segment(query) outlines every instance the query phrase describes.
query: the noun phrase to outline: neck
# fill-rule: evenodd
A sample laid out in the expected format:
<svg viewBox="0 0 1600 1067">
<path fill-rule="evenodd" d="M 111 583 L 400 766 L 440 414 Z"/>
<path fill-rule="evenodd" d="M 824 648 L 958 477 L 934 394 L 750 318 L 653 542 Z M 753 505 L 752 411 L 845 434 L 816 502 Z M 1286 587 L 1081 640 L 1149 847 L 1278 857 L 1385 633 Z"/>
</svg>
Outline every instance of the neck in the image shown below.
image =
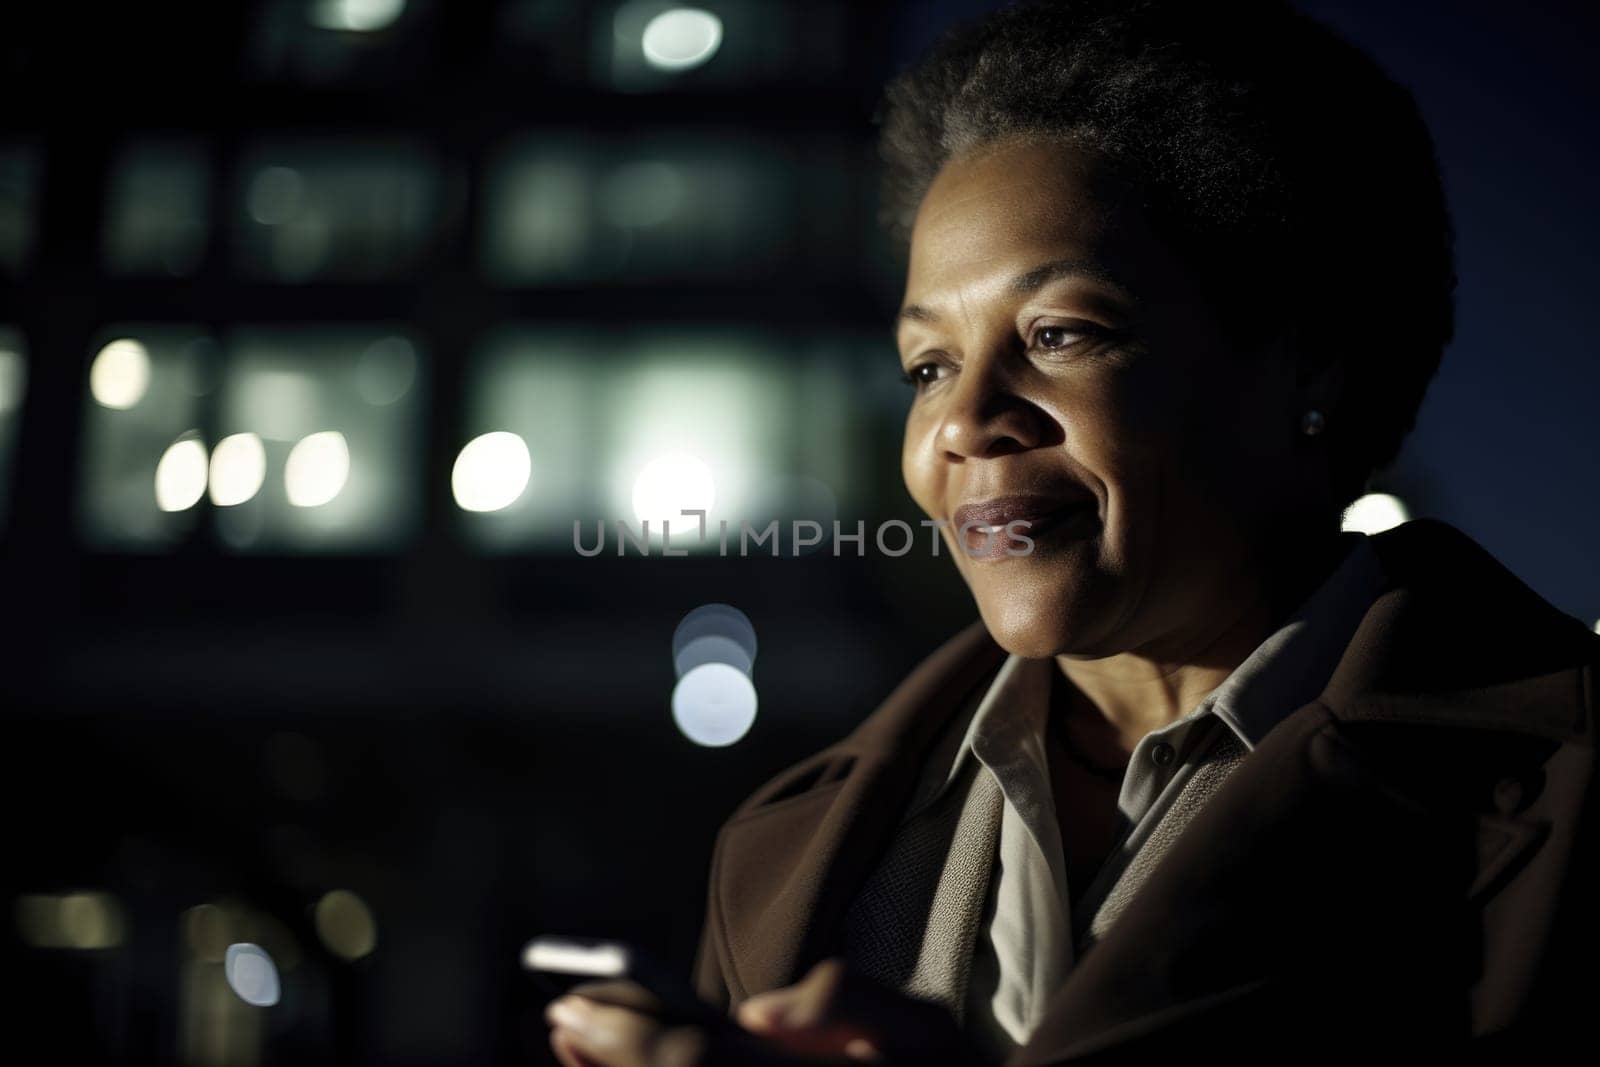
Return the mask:
<svg viewBox="0 0 1600 1067">
<path fill-rule="evenodd" d="M 1058 711 L 1074 721 L 1074 742 L 1092 756 L 1110 762 L 1125 758 L 1145 735 L 1189 713 L 1214 690 L 1324 581 L 1350 546 L 1351 539 L 1336 533 L 1315 540 L 1293 539 L 1293 549 L 1264 558 L 1252 575 L 1230 580 L 1223 586 L 1234 594 L 1227 603 L 1214 605 L 1199 613 L 1202 623 L 1163 640 L 1160 653 L 1147 646 L 1097 659 L 1056 656 L 1058 668 L 1068 684 L 1063 687 Z"/>
</svg>

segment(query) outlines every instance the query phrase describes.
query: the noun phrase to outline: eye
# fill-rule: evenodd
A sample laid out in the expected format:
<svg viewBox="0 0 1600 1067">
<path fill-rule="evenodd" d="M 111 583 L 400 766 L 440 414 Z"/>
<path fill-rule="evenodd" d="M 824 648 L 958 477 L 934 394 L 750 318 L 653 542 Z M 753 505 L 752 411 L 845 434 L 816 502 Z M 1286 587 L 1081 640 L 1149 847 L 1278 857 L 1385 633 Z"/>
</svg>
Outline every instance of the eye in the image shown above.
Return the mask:
<svg viewBox="0 0 1600 1067">
<path fill-rule="evenodd" d="M 944 369 L 940 364 L 933 362 L 923 362 L 912 365 L 901 377 L 902 381 L 920 391 L 939 380 Z"/>
<path fill-rule="evenodd" d="M 1050 324 L 1042 325 L 1034 329 L 1029 339 L 1029 348 L 1047 351 L 1062 351 L 1097 335 L 1097 329 L 1086 323 L 1074 323 L 1069 325 L 1059 324 Z"/>
<path fill-rule="evenodd" d="M 1064 326 L 1045 326 L 1036 331 L 1034 335 L 1035 346 L 1050 349 L 1063 348 L 1072 343 L 1076 336 Z"/>
<path fill-rule="evenodd" d="M 1031 352 L 1064 352 L 1088 341 L 1100 341 L 1115 333 L 1104 327 L 1075 318 L 1069 322 L 1059 323 L 1039 323 L 1027 336 L 1027 346 Z"/>
</svg>

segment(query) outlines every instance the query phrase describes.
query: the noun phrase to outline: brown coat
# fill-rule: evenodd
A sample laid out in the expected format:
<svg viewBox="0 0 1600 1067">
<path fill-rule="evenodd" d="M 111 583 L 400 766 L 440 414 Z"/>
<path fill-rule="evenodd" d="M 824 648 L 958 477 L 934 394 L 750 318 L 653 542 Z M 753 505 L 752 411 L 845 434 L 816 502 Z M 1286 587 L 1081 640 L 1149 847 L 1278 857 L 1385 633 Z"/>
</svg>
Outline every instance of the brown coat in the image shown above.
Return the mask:
<svg viewBox="0 0 1600 1067">
<path fill-rule="evenodd" d="M 1345 1048 L 1474 1037 L 1479 1052 L 1588 1032 L 1597 983 L 1595 738 L 1600 636 L 1540 598 L 1465 534 L 1438 521 L 1417 520 L 1372 538 L 1394 584 L 1369 609 L 1321 696 L 1280 721 L 1188 826 L 1125 913 L 1073 971 L 1031 1039 L 1007 1064 L 1139 1062 L 1152 1053 L 1272 1048 L 1300 1059 Z M 932 654 L 850 735 L 777 775 L 741 804 L 718 833 L 694 981 L 702 996 L 727 1009 L 755 993 L 791 984 L 823 957 L 839 954 L 842 915 L 900 820 L 931 742 L 965 696 L 991 678 L 1006 655 L 976 622 Z"/>
</svg>

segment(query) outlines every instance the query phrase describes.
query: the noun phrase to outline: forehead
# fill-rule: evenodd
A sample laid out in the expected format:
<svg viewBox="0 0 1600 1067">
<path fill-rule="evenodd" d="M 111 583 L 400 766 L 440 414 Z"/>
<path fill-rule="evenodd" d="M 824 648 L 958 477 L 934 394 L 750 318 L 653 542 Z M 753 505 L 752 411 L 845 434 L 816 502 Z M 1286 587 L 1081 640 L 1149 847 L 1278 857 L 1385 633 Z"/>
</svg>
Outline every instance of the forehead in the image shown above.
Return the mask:
<svg viewBox="0 0 1600 1067">
<path fill-rule="evenodd" d="M 1129 187 L 1087 151 L 1059 141 L 1007 141 L 947 161 L 923 198 L 912 231 L 907 282 L 908 295 L 972 281 L 985 272 L 1002 273 L 1019 263 L 1064 255 L 1130 268 L 1145 234 Z"/>
</svg>

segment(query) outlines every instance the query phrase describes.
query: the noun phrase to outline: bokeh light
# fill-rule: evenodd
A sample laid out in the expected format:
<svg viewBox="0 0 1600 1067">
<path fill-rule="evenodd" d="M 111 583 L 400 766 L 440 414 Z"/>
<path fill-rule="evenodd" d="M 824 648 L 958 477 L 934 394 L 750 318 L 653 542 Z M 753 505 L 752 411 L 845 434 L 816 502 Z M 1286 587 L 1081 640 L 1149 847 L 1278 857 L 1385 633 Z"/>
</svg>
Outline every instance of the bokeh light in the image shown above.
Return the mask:
<svg viewBox="0 0 1600 1067">
<path fill-rule="evenodd" d="M 101 349 L 92 362 L 89 377 L 91 395 L 100 405 L 117 410 L 126 410 L 136 406 L 145 395 L 150 384 L 151 370 L 149 354 L 146 346 L 137 340 L 122 338 L 110 342 Z"/>
<path fill-rule="evenodd" d="M 752 726 L 757 708 L 757 695 L 750 675 L 758 648 L 754 626 L 743 612 L 727 603 L 708 603 L 689 611 L 675 628 L 672 641 L 674 664 L 678 677 L 671 701 L 674 720 L 686 737 L 707 747 L 722 747 L 739 741 Z"/>
<path fill-rule="evenodd" d="M 753 665 L 751 656 L 741 644 L 730 637 L 718 635 L 706 635 L 688 642 L 675 656 L 675 670 L 680 676 L 706 663 L 722 663 L 736 668 L 746 675 L 750 674 Z"/>
<path fill-rule="evenodd" d="M 285 488 L 290 505 L 304 508 L 319 507 L 333 501 L 346 486 L 350 469 L 350 456 L 345 436 L 337 431 L 320 431 L 304 437 L 291 449 L 285 465 Z"/>
<path fill-rule="evenodd" d="M 20 353 L 0 347 L 0 416 L 8 415 L 21 407 L 26 385 L 26 362 Z"/>
<path fill-rule="evenodd" d="M 726 603 L 709 603 L 698 607 L 687 613 L 675 628 L 672 643 L 674 662 L 680 676 L 692 667 L 708 661 L 723 662 L 738 666 L 748 674 L 757 654 L 758 646 L 754 625 L 742 611 Z M 701 660 L 706 651 L 720 648 L 729 658 L 718 660 Z M 712 644 L 702 644 L 709 639 L 716 639 Z M 693 651 L 697 645 L 701 651 Z"/>
<path fill-rule="evenodd" d="M 780 353 L 755 337 L 661 330 L 638 342 L 626 375 L 615 377 L 607 401 L 608 424 L 616 426 L 604 454 L 602 515 L 619 520 L 650 521 L 651 540 L 659 545 L 664 522 L 671 522 L 673 546 L 691 553 L 715 548 L 719 521 L 727 521 L 736 538 L 739 521 L 751 519 L 768 480 L 783 461 L 787 433 L 805 417 L 787 407 Z M 706 510 L 707 538 L 700 540 L 697 519 L 680 512 Z"/>
<path fill-rule="evenodd" d="M 646 25 L 640 43 L 646 62 L 655 69 L 672 72 L 684 71 L 703 65 L 714 56 L 722 41 L 723 31 L 721 20 L 711 12 L 695 8 L 675 8 L 657 15 Z"/>
<path fill-rule="evenodd" d="M 207 452 L 202 441 L 191 433 L 181 437 L 167 448 L 157 464 L 154 488 L 157 507 L 164 512 L 176 512 L 186 510 L 198 503 L 206 491 L 209 476 Z"/>
<path fill-rule="evenodd" d="M 1342 530 L 1374 534 L 1393 528 L 1408 520 L 1410 516 L 1403 502 L 1397 496 L 1381 493 L 1372 493 L 1360 497 L 1346 509 L 1342 522 Z"/>
<path fill-rule="evenodd" d="M 516 502 L 527 487 L 531 472 L 531 458 L 525 441 L 517 434 L 505 431 L 493 431 L 473 439 L 459 453 L 452 471 L 452 491 L 457 505 L 468 512 L 491 512 L 501 510 Z"/>
<path fill-rule="evenodd" d="M 15 916 L 19 935 L 24 943 L 41 948 L 95 950 L 117 947 L 123 941 L 125 923 L 122 910 L 117 900 L 108 893 L 87 891 L 62 894 L 24 894 L 16 901 Z"/>
<path fill-rule="evenodd" d="M 255 433 L 241 433 L 228 436 L 218 442 L 211 456 L 209 481 L 211 502 L 219 506 L 233 506 L 247 502 L 257 494 L 264 483 L 266 471 L 266 455 L 262 439 Z"/>
<path fill-rule="evenodd" d="M 375 950 L 377 935 L 376 923 L 369 908 L 359 896 L 347 890 L 333 890 L 324 895 L 314 907 L 314 920 L 318 935 L 330 952 L 346 960 L 357 960 L 370 954 Z"/>
<path fill-rule="evenodd" d="M 635 478 L 632 494 L 632 505 L 635 518 L 642 522 L 648 521 L 653 534 L 665 529 L 664 523 L 669 522 L 679 531 L 698 530 L 698 519 L 681 514 L 686 510 L 712 511 L 716 496 L 716 487 L 710 468 L 700 459 L 685 453 L 672 453 L 649 461 Z"/>
<path fill-rule="evenodd" d="M 626 977 L 629 971 L 629 954 L 624 946 L 612 943 L 586 944 L 545 936 L 534 939 L 525 945 L 522 956 L 524 969 L 562 974 L 614 978 Z"/>
<path fill-rule="evenodd" d="M 309 9 L 309 17 L 312 24 L 320 28 L 353 32 L 375 32 L 385 29 L 394 23 L 405 10 L 405 0 L 314 0 Z"/>
<path fill-rule="evenodd" d="M 750 678 L 736 667 L 720 663 L 707 663 L 690 670 L 680 678 L 672 693 L 672 715 L 678 727 L 689 740 L 706 747 L 725 747 L 744 737 L 753 724 L 757 709 L 757 695 Z"/>
<path fill-rule="evenodd" d="M 224 973 L 229 986 L 238 997 L 246 1003 L 258 1007 L 268 1007 L 276 1004 L 280 998 L 281 986 L 278 970 L 271 956 L 259 945 L 246 942 L 228 945 L 224 960 Z"/>
</svg>

